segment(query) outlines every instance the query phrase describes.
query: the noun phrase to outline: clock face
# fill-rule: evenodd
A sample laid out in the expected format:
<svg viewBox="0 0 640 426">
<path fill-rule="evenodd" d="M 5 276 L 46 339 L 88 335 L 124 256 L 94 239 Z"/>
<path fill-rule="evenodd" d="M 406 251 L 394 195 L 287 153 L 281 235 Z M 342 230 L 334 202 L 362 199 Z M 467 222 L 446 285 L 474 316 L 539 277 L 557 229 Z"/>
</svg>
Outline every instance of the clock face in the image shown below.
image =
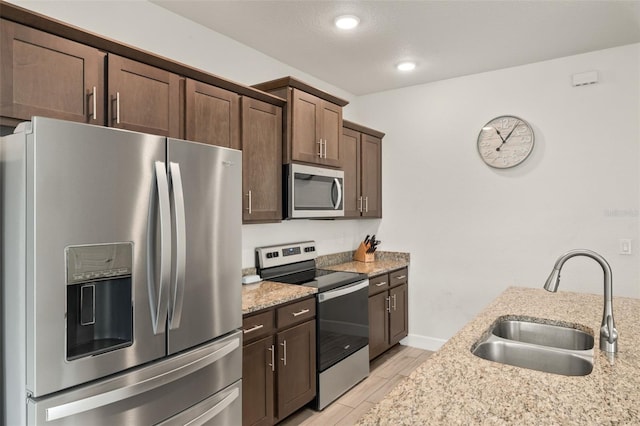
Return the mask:
<svg viewBox="0 0 640 426">
<path fill-rule="evenodd" d="M 514 116 L 501 116 L 493 119 L 486 124 L 481 130 L 477 139 L 477 148 L 480 156 L 485 162 L 488 165 L 495 168 L 508 168 L 513 167 L 521 163 L 529 156 L 533 149 L 534 143 L 534 134 L 532 129 L 526 121 Z"/>
</svg>

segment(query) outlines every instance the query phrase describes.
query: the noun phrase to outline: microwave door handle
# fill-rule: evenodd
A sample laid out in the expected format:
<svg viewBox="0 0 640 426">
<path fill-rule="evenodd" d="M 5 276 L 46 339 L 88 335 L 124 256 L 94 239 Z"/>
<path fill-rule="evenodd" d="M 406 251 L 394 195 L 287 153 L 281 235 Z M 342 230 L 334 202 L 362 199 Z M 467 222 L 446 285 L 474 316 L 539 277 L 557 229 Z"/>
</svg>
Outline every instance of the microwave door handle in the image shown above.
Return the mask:
<svg viewBox="0 0 640 426">
<path fill-rule="evenodd" d="M 179 328 L 180 324 L 184 293 L 185 281 L 186 259 L 186 221 L 184 195 L 180 167 L 179 163 L 169 162 L 170 169 L 172 197 L 172 212 L 175 219 L 175 239 L 176 245 L 174 277 L 172 285 L 170 297 L 169 328 L 171 330 Z"/>
<path fill-rule="evenodd" d="M 166 300 L 170 278 L 171 256 L 171 227 L 169 191 L 167 176 L 165 169 L 165 163 L 157 160 L 154 164 L 158 198 L 158 208 L 160 227 L 160 252 L 159 285 L 156 292 L 155 263 L 156 259 L 154 251 L 150 246 L 155 245 L 155 238 L 151 236 L 155 234 L 155 221 L 150 219 L 148 233 L 148 262 L 147 281 L 149 301 L 151 309 L 153 331 L 155 335 L 164 333 L 166 324 L 167 310 L 167 304 Z M 155 207 L 151 213 L 155 215 Z"/>
<path fill-rule="evenodd" d="M 340 181 L 338 178 L 334 178 L 334 182 L 333 184 L 337 189 L 338 194 L 337 199 L 334 205 L 335 210 L 339 209 L 342 199 L 342 190 L 341 186 Z"/>
</svg>

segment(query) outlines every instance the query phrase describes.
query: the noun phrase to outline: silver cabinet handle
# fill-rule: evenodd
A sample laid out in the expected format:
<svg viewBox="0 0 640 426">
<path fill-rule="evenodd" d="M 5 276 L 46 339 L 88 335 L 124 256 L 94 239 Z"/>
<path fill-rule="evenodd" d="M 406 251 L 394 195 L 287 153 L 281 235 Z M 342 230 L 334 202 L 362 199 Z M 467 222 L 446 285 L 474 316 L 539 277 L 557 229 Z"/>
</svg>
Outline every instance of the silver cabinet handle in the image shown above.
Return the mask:
<svg viewBox="0 0 640 426">
<path fill-rule="evenodd" d="M 324 151 L 323 158 L 327 159 L 327 141 L 328 140 L 324 139 Z"/>
<path fill-rule="evenodd" d="M 170 330 L 177 329 L 180 325 L 185 283 L 186 265 L 186 220 L 184 194 L 179 163 L 169 162 L 171 182 L 171 204 L 172 210 L 175 216 L 175 247 L 176 251 L 175 256 L 175 278 L 169 299 L 170 299 L 169 326 Z"/>
<path fill-rule="evenodd" d="M 199 358 L 184 364 L 168 372 L 163 372 L 132 384 L 128 384 L 109 391 L 52 407 L 45 410 L 46 420 L 51 421 L 75 415 L 134 397 L 180 379 L 196 372 L 216 362 L 240 347 L 240 338 L 238 337 L 226 343 L 221 347 L 216 347 L 213 352 L 209 352 Z"/>
<path fill-rule="evenodd" d="M 164 162 L 158 161 L 154 163 L 158 200 L 157 207 L 154 200 L 151 204 L 152 217 L 155 216 L 156 207 L 159 213 L 160 230 L 159 234 L 160 240 L 159 247 L 160 251 L 159 284 L 156 291 L 156 278 L 153 272 L 148 274 L 148 293 L 151 310 L 153 331 L 155 335 L 165 333 L 167 310 L 166 294 L 169 290 L 171 262 L 171 217 L 168 182 Z M 155 247 L 155 220 L 150 220 L 148 224 L 149 230 L 148 246 Z M 156 265 L 156 260 L 154 250 L 147 250 L 148 265 Z M 154 271 L 155 267 L 149 270 Z"/>
<path fill-rule="evenodd" d="M 366 196 L 365 199 L 365 213 L 368 213 L 368 196 Z"/>
<path fill-rule="evenodd" d="M 293 316 L 296 317 L 304 314 L 309 312 L 311 310 L 307 309 L 302 309 L 301 311 L 292 313 Z"/>
<path fill-rule="evenodd" d="M 274 345 L 271 345 L 271 347 L 267 349 L 271 354 L 270 353 L 271 359 L 271 363 L 267 365 L 270 367 L 271 367 L 271 371 L 274 372 L 275 370 L 275 349 Z"/>
<path fill-rule="evenodd" d="M 389 314 L 391 311 L 391 299 L 390 297 L 386 297 L 385 299 L 387 303 L 387 309 L 386 309 Z"/>
<path fill-rule="evenodd" d="M 379 287 L 387 285 L 387 282 L 385 281 L 382 282 L 378 283 L 377 282 L 376 286 Z"/>
<path fill-rule="evenodd" d="M 251 215 L 252 213 L 252 192 L 250 189 L 247 194 L 248 198 L 248 208 L 247 206 L 248 214 Z"/>
<path fill-rule="evenodd" d="M 400 276 L 396 276 L 395 279 L 402 280 L 400 279 L 405 279 L 406 277 L 406 275 L 398 275 Z"/>
<path fill-rule="evenodd" d="M 93 111 L 90 115 L 93 120 L 97 120 L 97 90 L 96 86 L 92 86 L 92 91 L 93 92 L 88 95 L 92 97 Z"/>
<path fill-rule="evenodd" d="M 258 324 L 260 325 L 256 325 L 251 328 L 247 329 L 243 329 L 243 334 L 246 334 L 263 328 L 265 326 L 262 324 Z"/>
<path fill-rule="evenodd" d="M 358 198 L 359 208 L 358 206 L 358 210 L 361 214 L 363 211 L 363 198 L 364 197 L 360 196 Z"/>
<path fill-rule="evenodd" d="M 397 299 L 396 301 L 397 295 L 395 294 L 391 296 L 393 299 L 393 309 L 395 312 L 397 307 L 396 304 Z"/>
<path fill-rule="evenodd" d="M 322 139 L 319 139 L 317 143 L 319 146 L 319 150 L 318 154 L 319 158 L 322 158 L 322 152 L 323 154 L 322 145 Z"/>
<path fill-rule="evenodd" d="M 283 346 L 283 358 L 279 359 L 282 361 L 283 361 L 283 365 L 286 366 L 287 364 L 287 343 L 285 339 L 282 344 L 281 342 L 281 346 Z"/>
<path fill-rule="evenodd" d="M 115 99 L 112 100 L 112 102 L 115 101 L 116 105 L 115 118 L 112 118 L 112 120 L 115 120 L 116 124 L 120 124 L 120 96 L 119 92 L 116 92 L 116 96 Z"/>
</svg>

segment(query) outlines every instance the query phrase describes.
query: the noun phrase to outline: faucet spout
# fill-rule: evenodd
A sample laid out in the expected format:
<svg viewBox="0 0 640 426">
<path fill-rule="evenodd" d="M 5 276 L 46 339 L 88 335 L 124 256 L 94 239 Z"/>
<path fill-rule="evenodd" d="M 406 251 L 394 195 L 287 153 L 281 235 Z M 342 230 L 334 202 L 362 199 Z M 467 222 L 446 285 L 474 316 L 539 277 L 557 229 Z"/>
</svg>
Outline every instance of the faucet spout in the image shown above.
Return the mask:
<svg viewBox="0 0 640 426">
<path fill-rule="evenodd" d="M 603 317 L 600 332 L 600 349 L 605 352 L 612 353 L 617 353 L 618 333 L 616 329 L 613 315 L 612 298 L 612 274 L 611 269 L 608 263 L 602 256 L 595 252 L 588 250 L 579 249 L 572 250 L 560 256 L 556 262 L 552 272 L 544 285 L 545 290 L 552 292 L 556 292 L 558 288 L 560 279 L 560 272 L 565 262 L 569 259 L 576 256 L 584 256 L 592 259 L 599 263 L 603 270 L 604 274 L 604 306 Z"/>
</svg>

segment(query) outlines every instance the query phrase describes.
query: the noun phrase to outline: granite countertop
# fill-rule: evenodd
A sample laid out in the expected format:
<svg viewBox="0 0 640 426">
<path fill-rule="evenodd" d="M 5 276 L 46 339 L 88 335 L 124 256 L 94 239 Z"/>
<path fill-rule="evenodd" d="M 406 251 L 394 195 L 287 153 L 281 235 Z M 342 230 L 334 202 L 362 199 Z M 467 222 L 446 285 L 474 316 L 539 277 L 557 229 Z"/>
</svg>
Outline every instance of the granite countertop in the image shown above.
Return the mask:
<svg viewBox="0 0 640 426">
<path fill-rule="evenodd" d="M 375 262 L 348 261 L 337 264 L 322 265 L 322 268 L 330 270 L 363 273 L 371 277 L 382 274 L 405 267 L 409 265 L 409 253 L 391 252 L 376 252 Z"/>
<path fill-rule="evenodd" d="M 541 289 L 510 287 L 453 337 L 439 350 L 359 420 L 358 425 L 474 424 L 567 425 L 640 424 L 640 299 L 613 297 L 613 310 L 619 337 L 619 351 L 611 364 L 606 354 L 599 350 L 599 331 L 602 315 L 603 295 L 566 292 L 551 293 Z M 478 358 L 469 351 L 472 346 L 497 318 L 505 315 L 526 316 L 576 324 L 593 332 L 595 339 L 593 372 L 586 376 L 564 376 L 515 367 Z"/>
<path fill-rule="evenodd" d="M 261 281 L 261 282 L 242 286 L 242 313 L 243 315 L 298 299 L 317 293 L 317 289 L 298 285 L 287 284 L 270 281 Z"/>
</svg>

